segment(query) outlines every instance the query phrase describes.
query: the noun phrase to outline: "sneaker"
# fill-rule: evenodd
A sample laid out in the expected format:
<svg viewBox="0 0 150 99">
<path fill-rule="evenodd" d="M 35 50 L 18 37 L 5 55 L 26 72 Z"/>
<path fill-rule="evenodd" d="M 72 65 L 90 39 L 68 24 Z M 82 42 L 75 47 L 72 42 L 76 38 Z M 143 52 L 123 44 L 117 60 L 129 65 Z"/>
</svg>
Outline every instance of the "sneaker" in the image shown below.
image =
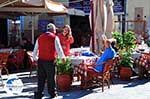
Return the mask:
<svg viewBox="0 0 150 99">
<path fill-rule="evenodd" d="M 40 95 L 38 92 L 35 92 L 34 95 L 34 99 L 43 99 L 41 98 L 45 95 L 41 93 Z"/>
<path fill-rule="evenodd" d="M 51 98 L 54 98 L 58 96 L 56 93 L 52 93 L 51 96 Z"/>
<path fill-rule="evenodd" d="M 63 99 L 63 96 L 54 96 L 56 97 L 52 98 L 53 99 Z"/>
</svg>

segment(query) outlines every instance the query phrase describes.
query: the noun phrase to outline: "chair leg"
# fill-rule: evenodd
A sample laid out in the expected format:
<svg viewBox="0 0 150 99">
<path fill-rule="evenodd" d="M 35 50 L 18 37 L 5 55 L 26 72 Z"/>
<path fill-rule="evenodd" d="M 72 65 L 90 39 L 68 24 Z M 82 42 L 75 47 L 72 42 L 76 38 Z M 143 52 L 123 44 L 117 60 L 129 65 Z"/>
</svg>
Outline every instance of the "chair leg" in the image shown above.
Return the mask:
<svg viewBox="0 0 150 99">
<path fill-rule="evenodd" d="M 102 82 L 102 92 L 104 92 L 104 79 Z"/>
<path fill-rule="evenodd" d="M 19 72 L 19 65 L 18 64 L 14 64 L 14 65 L 17 70 L 16 72 Z"/>
<path fill-rule="evenodd" d="M 30 68 L 30 72 L 29 77 L 31 77 L 33 72 L 33 71 L 34 66 L 37 72 L 38 68 L 37 65 L 31 65 Z"/>
<path fill-rule="evenodd" d="M 2 73 L 2 68 L 0 68 L 0 79 L 2 84 L 0 85 L 3 85 Z"/>
<path fill-rule="evenodd" d="M 87 81 L 86 76 L 85 78 L 82 74 L 81 77 L 81 87 L 80 85 L 81 89 L 86 89 L 87 87 Z"/>
<path fill-rule="evenodd" d="M 80 75 L 77 74 L 77 81 L 80 81 Z"/>
<path fill-rule="evenodd" d="M 5 70 L 7 74 L 8 75 L 9 75 L 9 71 L 8 71 L 7 67 L 3 67 Z"/>
<path fill-rule="evenodd" d="M 107 83 L 109 89 L 110 87 L 110 80 L 107 80 Z"/>
<path fill-rule="evenodd" d="M 113 79 L 112 81 L 112 77 L 109 82 L 111 82 L 111 84 L 114 84 Z"/>
<path fill-rule="evenodd" d="M 32 66 L 31 64 L 30 71 L 29 77 L 31 77 L 32 73 Z"/>
<path fill-rule="evenodd" d="M 110 81 L 108 81 L 112 84 L 114 84 L 113 80 L 114 74 L 110 73 Z"/>
</svg>

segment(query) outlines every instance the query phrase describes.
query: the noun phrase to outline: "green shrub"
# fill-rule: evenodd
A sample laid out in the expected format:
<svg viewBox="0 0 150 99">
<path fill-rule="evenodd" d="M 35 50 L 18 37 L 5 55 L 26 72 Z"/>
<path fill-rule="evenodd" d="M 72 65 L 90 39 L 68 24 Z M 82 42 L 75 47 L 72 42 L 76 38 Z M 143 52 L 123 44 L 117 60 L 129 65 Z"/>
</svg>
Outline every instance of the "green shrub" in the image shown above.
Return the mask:
<svg viewBox="0 0 150 99">
<path fill-rule="evenodd" d="M 62 60 L 61 58 L 57 58 L 56 61 L 57 70 L 57 74 L 72 74 L 73 73 L 73 69 L 70 58 L 66 58 L 66 60 Z"/>
<path fill-rule="evenodd" d="M 120 64 L 121 66 L 132 67 L 133 65 L 132 54 L 136 46 L 135 41 L 136 43 L 136 38 L 134 32 L 130 31 L 129 31 L 127 32 L 126 32 L 122 34 L 118 32 L 114 32 L 113 35 L 113 36 L 116 40 L 117 42 L 117 46 L 119 55 L 121 58 Z"/>
</svg>

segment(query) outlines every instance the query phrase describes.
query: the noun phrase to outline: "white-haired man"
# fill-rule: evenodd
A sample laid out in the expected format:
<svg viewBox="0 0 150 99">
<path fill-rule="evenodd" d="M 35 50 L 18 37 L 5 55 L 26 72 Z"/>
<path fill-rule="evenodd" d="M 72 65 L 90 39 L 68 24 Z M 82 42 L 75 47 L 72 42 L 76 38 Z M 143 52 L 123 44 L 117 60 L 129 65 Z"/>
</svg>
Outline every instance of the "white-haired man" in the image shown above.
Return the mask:
<svg viewBox="0 0 150 99">
<path fill-rule="evenodd" d="M 38 85 L 37 92 L 35 92 L 35 99 L 41 99 L 43 95 L 42 92 L 43 92 L 46 79 L 47 79 L 47 82 L 48 92 L 51 96 L 51 98 L 54 98 L 56 96 L 55 81 L 55 65 L 54 61 L 57 55 L 58 56 L 62 58 L 65 58 L 65 56 L 63 52 L 62 48 L 60 44 L 59 38 L 55 35 L 56 31 L 56 28 L 54 24 L 50 23 L 47 26 L 47 32 L 42 34 L 38 37 L 34 48 L 33 55 L 34 60 L 37 60 L 36 57 L 37 56 L 38 56 L 38 71 L 37 69 L 38 77 Z"/>
</svg>

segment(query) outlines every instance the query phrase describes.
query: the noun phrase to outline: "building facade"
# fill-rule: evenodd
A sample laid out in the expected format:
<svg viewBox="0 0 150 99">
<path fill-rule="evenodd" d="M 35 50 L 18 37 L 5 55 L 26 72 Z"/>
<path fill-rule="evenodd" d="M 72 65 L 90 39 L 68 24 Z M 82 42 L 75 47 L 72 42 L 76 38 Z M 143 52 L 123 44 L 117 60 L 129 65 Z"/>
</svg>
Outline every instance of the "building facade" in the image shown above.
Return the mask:
<svg viewBox="0 0 150 99">
<path fill-rule="evenodd" d="M 136 19 L 140 18 L 140 20 L 146 20 L 147 26 L 146 25 L 146 30 L 149 31 L 150 29 L 150 5 L 149 7 L 150 3 L 150 0 L 127 0 L 127 10 L 126 8 L 127 12 L 126 16 L 127 20 L 138 20 Z"/>
</svg>

